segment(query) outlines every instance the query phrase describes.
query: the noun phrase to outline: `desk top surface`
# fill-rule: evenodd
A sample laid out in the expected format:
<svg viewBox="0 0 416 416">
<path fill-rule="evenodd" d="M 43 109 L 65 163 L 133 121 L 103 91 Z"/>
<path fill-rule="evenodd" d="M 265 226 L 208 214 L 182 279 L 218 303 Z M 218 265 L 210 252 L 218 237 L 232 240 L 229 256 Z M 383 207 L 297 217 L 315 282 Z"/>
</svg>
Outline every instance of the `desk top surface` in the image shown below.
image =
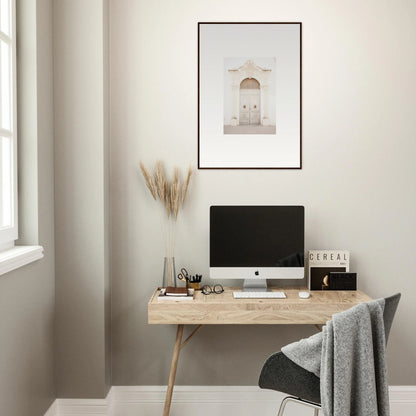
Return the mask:
<svg viewBox="0 0 416 416">
<path fill-rule="evenodd" d="M 148 324 L 315 324 L 322 325 L 332 318 L 333 314 L 346 310 L 357 304 L 371 300 L 371 298 L 361 291 L 312 291 L 309 299 L 300 299 L 297 293 L 307 288 L 271 288 L 276 291 L 284 291 L 287 297 L 286 299 L 234 299 L 232 292 L 241 290 L 241 287 L 228 288 L 221 294 L 203 295 L 200 291 L 196 291 L 194 300 L 177 300 L 159 301 L 157 297 L 161 288 L 155 290 L 148 304 Z"/>
</svg>

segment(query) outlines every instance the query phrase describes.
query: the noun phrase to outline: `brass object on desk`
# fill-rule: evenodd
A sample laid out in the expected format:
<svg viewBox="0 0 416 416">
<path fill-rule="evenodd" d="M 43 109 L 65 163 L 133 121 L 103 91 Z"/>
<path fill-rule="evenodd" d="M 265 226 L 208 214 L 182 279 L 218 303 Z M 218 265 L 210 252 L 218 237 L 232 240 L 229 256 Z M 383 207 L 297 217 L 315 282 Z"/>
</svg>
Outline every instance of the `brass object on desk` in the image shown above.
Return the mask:
<svg viewBox="0 0 416 416">
<path fill-rule="evenodd" d="M 186 269 L 187 268 L 182 268 L 180 273 L 178 274 L 177 278 L 182 281 L 186 283 L 186 288 L 191 288 L 195 290 L 200 290 L 200 284 L 202 277 L 202 275 L 194 274 L 196 275 L 190 275 Z"/>
<path fill-rule="evenodd" d="M 194 289 L 196 290 L 200 290 L 200 282 L 190 282 L 189 285 L 189 287 Z"/>
</svg>

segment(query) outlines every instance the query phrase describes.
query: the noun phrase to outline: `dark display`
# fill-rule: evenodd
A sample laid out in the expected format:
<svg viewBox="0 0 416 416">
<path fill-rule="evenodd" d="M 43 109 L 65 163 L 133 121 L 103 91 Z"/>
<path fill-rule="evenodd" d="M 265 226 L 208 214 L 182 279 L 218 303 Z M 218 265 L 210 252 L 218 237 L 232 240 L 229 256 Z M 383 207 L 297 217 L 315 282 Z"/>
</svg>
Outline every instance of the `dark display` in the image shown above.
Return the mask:
<svg viewBox="0 0 416 416">
<path fill-rule="evenodd" d="M 210 267 L 304 267 L 304 206 L 211 206 L 210 211 Z"/>
</svg>

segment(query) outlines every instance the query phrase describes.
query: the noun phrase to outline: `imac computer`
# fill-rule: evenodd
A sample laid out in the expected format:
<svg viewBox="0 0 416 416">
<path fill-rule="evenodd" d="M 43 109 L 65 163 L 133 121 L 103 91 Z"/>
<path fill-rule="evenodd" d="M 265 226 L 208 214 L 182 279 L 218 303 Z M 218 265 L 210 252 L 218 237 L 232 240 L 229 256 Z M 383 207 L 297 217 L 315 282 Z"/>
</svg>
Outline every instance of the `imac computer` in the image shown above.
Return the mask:
<svg viewBox="0 0 416 416">
<path fill-rule="evenodd" d="M 267 279 L 304 279 L 304 206 L 210 206 L 210 279 L 244 279 L 244 290 L 267 292 Z"/>
</svg>

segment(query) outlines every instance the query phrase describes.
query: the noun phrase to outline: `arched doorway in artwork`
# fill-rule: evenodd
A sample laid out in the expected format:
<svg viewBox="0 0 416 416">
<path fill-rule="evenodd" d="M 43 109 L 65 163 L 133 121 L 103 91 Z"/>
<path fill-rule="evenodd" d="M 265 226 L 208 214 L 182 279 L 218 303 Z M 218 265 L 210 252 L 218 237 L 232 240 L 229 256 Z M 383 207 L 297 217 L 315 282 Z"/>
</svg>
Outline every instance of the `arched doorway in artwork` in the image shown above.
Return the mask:
<svg viewBox="0 0 416 416">
<path fill-rule="evenodd" d="M 241 66 L 235 69 L 227 69 L 231 76 L 232 98 L 232 116 L 230 122 L 231 126 L 245 125 L 248 126 L 255 125 L 270 126 L 269 111 L 269 87 L 268 82 L 271 69 L 266 69 L 256 65 L 254 61 L 249 59 Z"/>
<path fill-rule="evenodd" d="M 240 125 L 259 125 L 261 120 L 261 111 L 260 113 L 261 104 L 260 83 L 254 78 L 246 78 L 241 81 L 240 86 L 240 97 L 239 104 L 240 102 L 239 117 Z"/>
</svg>

